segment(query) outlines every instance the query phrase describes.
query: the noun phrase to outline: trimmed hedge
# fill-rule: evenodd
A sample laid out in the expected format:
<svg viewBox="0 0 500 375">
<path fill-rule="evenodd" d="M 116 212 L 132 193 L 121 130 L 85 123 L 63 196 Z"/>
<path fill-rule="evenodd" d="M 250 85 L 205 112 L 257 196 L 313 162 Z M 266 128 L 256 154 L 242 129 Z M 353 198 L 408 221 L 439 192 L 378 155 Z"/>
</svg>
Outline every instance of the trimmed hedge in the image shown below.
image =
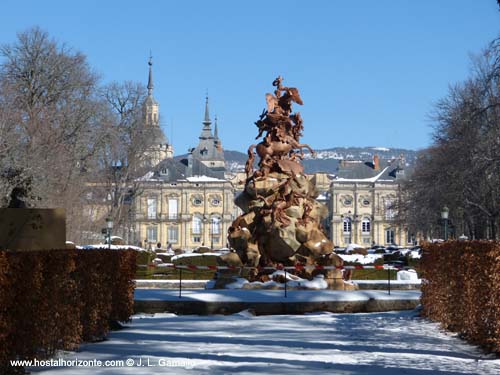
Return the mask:
<svg viewBox="0 0 500 375">
<path fill-rule="evenodd" d="M 424 245 L 421 265 L 425 281 L 422 285 L 422 293 L 423 315 L 442 324 L 448 330 L 460 333 L 461 336 L 470 342 L 479 345 L 489 351 L 500 353 L 500 243 L 489 241 L 450 241 L 445 243 Z"/>
<path fill-rule="evenodd" d="M 8 365 L 11 359 L 41 359 L 50 357 L 59 349 L 71 350 L 77 348 L 82 341 L 90 341 L 103 339 L 109 330 L 110 321 L 127 321 L 133 312 L 133 303 L 134 279 L 136 267 L 136 252 L 132 250 L 121 251 L 111 250 L 64 250 L 11 252 L 7 251 L 0 251 L 0 373 L 16 372 Z"/>
</svg>

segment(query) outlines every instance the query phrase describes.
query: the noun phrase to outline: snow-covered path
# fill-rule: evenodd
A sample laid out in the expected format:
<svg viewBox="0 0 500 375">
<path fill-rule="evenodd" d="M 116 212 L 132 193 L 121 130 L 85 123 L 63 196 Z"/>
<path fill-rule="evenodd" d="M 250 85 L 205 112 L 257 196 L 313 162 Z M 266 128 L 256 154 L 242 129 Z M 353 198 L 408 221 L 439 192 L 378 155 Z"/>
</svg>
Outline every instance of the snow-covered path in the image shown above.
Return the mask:
<svg viewBox="0 0 500 375">
<path fill-rule="evenodd" d="M 318 313 L 302 315 L 253 316 L 247 312 L 226 316 L 177 316 L 173 314 L 137 315 L 126 329 L 111 333 L 108 341 L 82 346 L 78 353 L 65 353 L 62 357 L 66 359 L 130 361 L 131 367 L 96 367 L 37 369 L 35 373 L 46 375 L 75 374 L 79 375 L 120 374 L 144 375 L 149 374 L 345 374 L 397 375 L 401 374 L 500 374 L 500 360 L 482 354 L 478 349 L 465 343 L 454 335 L 440 331 L 438 325 L 419 318 L 415 311 L 362 314 L 344 314 Z M 143 367 L 137 367 L 140 360 Z M 174 368 L 167 365 L 181 365 Z"/>
</svg>

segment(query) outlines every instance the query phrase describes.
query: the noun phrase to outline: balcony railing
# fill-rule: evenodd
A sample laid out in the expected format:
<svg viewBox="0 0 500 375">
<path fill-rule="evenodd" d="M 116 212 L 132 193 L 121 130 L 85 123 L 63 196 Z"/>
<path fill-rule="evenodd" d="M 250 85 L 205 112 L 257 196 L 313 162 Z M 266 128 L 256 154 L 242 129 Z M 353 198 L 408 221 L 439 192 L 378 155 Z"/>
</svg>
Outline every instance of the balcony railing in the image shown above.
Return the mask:
<svg viewBox="0 0 500 375">
<path fill-rule="evenodd" d="M 181 215 L 176 213 L 176 214 L 169 213 L 169 214 L 154 213 L 154 214 L 150 213 L 146 214 L 141 213 L 143 214 L 138 213 L 135 217 L 136 217 L 136 220 L 162 220 L 177 221 L 181 219 Z"/>
</svg>

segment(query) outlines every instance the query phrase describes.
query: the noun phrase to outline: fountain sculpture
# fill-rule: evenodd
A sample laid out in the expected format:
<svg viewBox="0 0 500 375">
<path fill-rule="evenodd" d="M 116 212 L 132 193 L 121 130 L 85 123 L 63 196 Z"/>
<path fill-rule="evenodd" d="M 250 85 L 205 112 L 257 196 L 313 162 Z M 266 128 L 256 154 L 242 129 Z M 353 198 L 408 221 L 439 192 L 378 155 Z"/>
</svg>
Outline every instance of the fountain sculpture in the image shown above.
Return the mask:
<svg viewBox="0 0 500 375">
<path fill-rule="evenodd" d="M 259 281 L 266 280 L 266 273 L 261 267 L 275 267 L 297 265 L 342 265 L 342 259 L 333 253 L 334 245 L 322 231 L 321 221 L 327 217 L 328 211 L 325 206 L 316 201 L 318 193 L 314 185 L 304 173 L 304 168 L 301 162 L 304 148 L 315 154 L 309 145 L 300 143 L 303 129 L 303 121 L 299 112 L 292 113 L 292 103 L 303 104 L 297 88 L 283 86 L 283 77 L 278 77 L 273 81 L 274 94 L 266 94 L 267 107 L 255 123 L 258 128 L 257 139 L 263 137 L 262 141 L 249 147 L 246 165 L 246 180 L 243 192 L 238 195 L 235 202 L 244 213 L 236 218 L 229 229 L 228 238 L 230 246 L 235 251 L 219 258 L 221 265 L 245 266 L 244 276 L 251 281 Z M 339 270 L 308 270 L 298 266 L 298 276 L 310 279 L 318 273 L 322 273 L 326 276 L 330 288 L 345 288 Z M 258 168 L 254 171 L 254 164 L 256 153 L 259 157 Z M 224 272 L 218 278 L 224 280 Z M 220 287 L 224 283 L 219 280 Z"/>
</svg>

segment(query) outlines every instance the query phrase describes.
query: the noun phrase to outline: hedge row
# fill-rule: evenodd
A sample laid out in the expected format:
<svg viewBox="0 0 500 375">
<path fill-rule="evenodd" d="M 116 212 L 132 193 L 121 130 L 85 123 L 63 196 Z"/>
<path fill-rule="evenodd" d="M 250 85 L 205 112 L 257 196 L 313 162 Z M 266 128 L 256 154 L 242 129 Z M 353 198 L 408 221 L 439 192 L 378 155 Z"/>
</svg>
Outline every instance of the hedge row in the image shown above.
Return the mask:
<svg viewBox="0 0 500 375">
<path fill-rule="evenodd" d="M 422 286 L 422 293 L 423 315 L 442 324 L 446 329 L 460 333 L 465 339 L 486 349 L 493 352 L 500 352 L 500 243 L 488 241 L 467 241 L 451 242 L 436 244 L 427 244 L 423 246 L 422 269 L 425 281 Z"/>
<path fill-rule="evenodd" d="M 0 251 L 0 373 L 13 372 L 8 363 L 12 359 L 21 359 L 48 358 L 59 349 L 73 350 L 83 341 L 92 341 L 104 338 L 108 331 L 110 322 L 117 321 L 128 321 L 133 311 L 134 278 L 136 269 L 136 252 L 132 250 L 122 251 L 96 250 L 66 250 L 12 252 Z"/>
</svg>

